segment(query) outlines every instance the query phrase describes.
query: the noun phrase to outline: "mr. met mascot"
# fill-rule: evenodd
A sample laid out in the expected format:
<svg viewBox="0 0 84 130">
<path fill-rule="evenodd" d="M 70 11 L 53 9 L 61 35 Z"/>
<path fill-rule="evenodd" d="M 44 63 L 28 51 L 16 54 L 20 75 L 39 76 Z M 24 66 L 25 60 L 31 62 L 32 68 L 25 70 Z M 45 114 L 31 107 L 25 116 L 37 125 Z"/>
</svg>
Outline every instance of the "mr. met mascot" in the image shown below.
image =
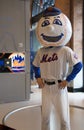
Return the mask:
<svg viewBox="0 0 84 130">
<path fill-rule="evenodd" d="M 53 7 L 49 7 L 44 11 L 42 16 L 38 22 L 38 24 L 36 30 L 37 37 L 42 46 L 37 52 L 37 53 L 33 62 L 35 74 L 35 76 L 37 80 L 37 82 L 40 88 L 42 88 L 42 130 L 51 130 L 53 127 L 53 130 L 70 130 L 69 110 L 68 95 L 67 90 L 67 86 L 70 81 L 74 79 L 81 69 L 82 68 L 82 64 L 79 60 L 77 56 L 72 50 L 72 49 L 67 46 L 65 46 L 69 41 L 71 37 L 72 33 L 72 29 L 71 24 L 69 20 L 66 15 L 63 14 L 60 9 Z M 68 73 L 68 69 L 70 65 L 72 67 L 72 71 L 69 75 Z M 52 121 L 51 118 L 52 116 L 50 115 L 53 115 Z M 53 113 L 55 114 L 51 114 L 52 113 Z"/>
</svg>

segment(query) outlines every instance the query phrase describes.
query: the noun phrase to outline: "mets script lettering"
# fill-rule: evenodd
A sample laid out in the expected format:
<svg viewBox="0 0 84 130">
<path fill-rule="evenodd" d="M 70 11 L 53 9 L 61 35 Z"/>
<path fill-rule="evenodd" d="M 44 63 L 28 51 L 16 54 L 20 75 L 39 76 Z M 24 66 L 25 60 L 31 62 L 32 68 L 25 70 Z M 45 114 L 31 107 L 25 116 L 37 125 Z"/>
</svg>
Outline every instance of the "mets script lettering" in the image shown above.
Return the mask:
<svg viewBox="0 0 84 130">
<path fill-rule="evenodd" d="M 56 53 L 54 53 L 50 56 L 47 55 L 49 54 L 44 54 L 41 61 L 39 62 L 41 63 L 45 62 L 49 62 L 53 61 L 58 60 L 58 57 Z"/>
</svg>

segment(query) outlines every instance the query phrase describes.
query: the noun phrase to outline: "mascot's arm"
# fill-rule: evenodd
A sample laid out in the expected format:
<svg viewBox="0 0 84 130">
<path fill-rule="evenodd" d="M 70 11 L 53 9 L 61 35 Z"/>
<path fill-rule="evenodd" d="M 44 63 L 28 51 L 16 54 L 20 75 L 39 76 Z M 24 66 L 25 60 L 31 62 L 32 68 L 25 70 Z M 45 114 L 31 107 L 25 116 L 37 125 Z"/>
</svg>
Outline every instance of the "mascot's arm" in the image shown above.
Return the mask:
<svg viewBox="0 0 84 130">
<path fill-rule="evenodd" d="M 67 76 L 66 80 L 60 81 L 59 83 L 59 87 L 60 89 L 64 89 L 68 84 L 68 82 L 69 82 L 75 78 L 76 76 L 80 71 L 82 67 L 82 63 L 80 62 L 78 62 L 78 63 L 74 65 L 71 73 Z"/>
<path fill-rule="evenodd" d="M 40 67 L 37 67 L 33 65 L 33 68 L 35 73 L 35 77 L 39 86 L 39 88 L 43 88 L 44 86 L 43 80 L 42 80 L 40 71 Z"/>
<path fill-rule="evenodd" d="M 75 78 L 76 76 L 80 71 L 83 66 L 81 62 L 78 62 L 77 64 L 73 66 L 73 69 L 71 73 L 67 76 L 66 80 L 69 82 Z"/>
<path fill-rule="evenodd" d="M 35 77 L 36 79 L 41 77 L 40 68 L 41 67 L 37 67 L 33 65 L 33 69 L 35 73 Z"/>
</svg>

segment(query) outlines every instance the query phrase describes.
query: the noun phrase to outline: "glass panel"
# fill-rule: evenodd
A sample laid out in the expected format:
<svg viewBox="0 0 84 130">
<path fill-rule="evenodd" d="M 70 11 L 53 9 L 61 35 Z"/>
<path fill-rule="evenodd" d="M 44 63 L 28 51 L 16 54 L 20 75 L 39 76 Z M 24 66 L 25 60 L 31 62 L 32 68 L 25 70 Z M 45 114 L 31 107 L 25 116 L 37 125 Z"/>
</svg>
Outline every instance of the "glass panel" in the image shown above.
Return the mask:
<svg viewBox="0 0 84 130">
<path fill-rule="evenodd" d="M 80 60 L 83 62 L 82 60 L 83 58 L 83 50 L 82 52 L 83 45 L 82 44 L 83 40 L 82 42 L 83 38 L 83 28 L 82 30 L 83 26 L 83 11 L 82 13 L 83 9 L 82 10 L 83 6 L 83 0 L 74 0 L 74 20 L 73 18 L 74 24 L 74 35 L 73 40 L 74 38 L 73 44 L 74 42 L 73 48 L 74 46 L 74 50 L 77 54 Z M 74 88 L 79 88 L 83 86 L 83 69 L 82 69 L 75 79 L 74 82 Z"/>
</svg>

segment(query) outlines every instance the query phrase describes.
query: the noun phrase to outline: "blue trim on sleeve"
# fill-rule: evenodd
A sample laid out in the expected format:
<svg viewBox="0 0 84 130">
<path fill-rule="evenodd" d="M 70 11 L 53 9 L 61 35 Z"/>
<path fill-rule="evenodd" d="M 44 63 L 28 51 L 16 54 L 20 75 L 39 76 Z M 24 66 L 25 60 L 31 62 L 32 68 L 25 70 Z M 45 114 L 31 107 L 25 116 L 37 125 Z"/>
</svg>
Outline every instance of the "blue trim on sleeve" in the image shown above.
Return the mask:
<svg viewBox="0 0 84 130">
<path fill-rule="evenodd" d="M 37 67 L 33 65 L 33 69 L 35 74 L 35 78 L 40 78 L 41 77 L 40 68 L 41 67 Z"/>
<path fill-rule="evenodd" d="M 78 62 L 77 64 L 73 66 L 73 69 L 71 73 L 67 76 L 66 80 L 69 82 L 75 78 L 78 73 L 79 73 L 83 66 L 81 62 Z"/>
</svg>

